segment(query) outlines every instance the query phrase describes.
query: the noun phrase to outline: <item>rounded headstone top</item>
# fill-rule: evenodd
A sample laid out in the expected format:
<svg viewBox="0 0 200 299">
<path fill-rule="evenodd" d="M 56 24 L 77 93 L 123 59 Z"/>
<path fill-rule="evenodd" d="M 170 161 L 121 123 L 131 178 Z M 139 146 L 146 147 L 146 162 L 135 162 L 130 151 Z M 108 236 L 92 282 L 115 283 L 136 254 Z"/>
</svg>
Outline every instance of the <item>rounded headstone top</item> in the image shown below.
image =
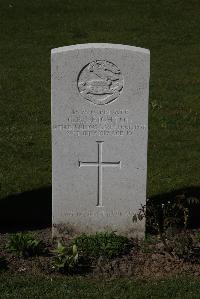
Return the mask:
<svg viewBox="0 0 200 299">
<path fill-rule="evenodd" d="M 150 54 L 150 52 L 149 50 L 144 48 L 127 45 L 120 44 L 102 43 L 88 43 L 84 44 L 79 44 L 67 46 L 55 48 L 51 50 L 51 54 L 64 52 L 68 51 L 85 49 L 94 48 L 111 49 L 128 50 L 140 53 L 146 54 Z"/>
</svg>

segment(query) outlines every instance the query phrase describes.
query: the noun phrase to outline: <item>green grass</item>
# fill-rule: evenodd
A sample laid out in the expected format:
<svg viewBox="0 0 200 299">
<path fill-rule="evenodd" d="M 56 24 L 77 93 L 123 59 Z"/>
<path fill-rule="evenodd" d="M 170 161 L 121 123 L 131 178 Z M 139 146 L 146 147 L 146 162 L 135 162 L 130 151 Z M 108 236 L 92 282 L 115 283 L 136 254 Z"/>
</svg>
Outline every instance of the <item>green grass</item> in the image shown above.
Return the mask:
<svg viewBox="0 0 200 299">
<path fill-rule="evenodd" d="M 130 44 L 151 49 L 150 115 L 149 121 L 148 182 L 148 197 L 161 193 L 184 187 L 200 185 L 199 168 L 200 158 L 199 154 L 200 142 L 199 136 L 200 122 L 200 104 L 199 99 L 200 87 L 199 80 L 200 66 L 199 62 L 200 40 L 200 27 L 199 22 L 200 6 L 198 0 L 165 0 L 161 1 L 133 0 L 94 0 L 28 0 L 0 0 L 0 24 L 1 28 L 0 55 L 0 97 L 1 101 L 0 124 L 0 153 L 1 157 L 0 166 L 0 198 L 51 184 L 51 151 L 50 128 L 50 48 L 79 43 L 94 42 L 104 42 Z"/>
<path fill-rule="evenodd" d="M 110 281 L 94 280 L 78 277 L 74 278 L 66 277 L 51 277 L 37 276 L 39 277 L 23 275 L 4 275 L 0 275 L 0 286 L 1 290 L 0 294 L 0 298 L 5 299 L 25 299 L 29 298 L 34 299 L 34 298 L 49 299 L 53 299 L 57 298 L 62 299 L 75 299 L 80 298 L 84 299 L 88 298 L 111 299 L 141 299 L 152 298 L 154 299 L 167 298 L 181 299 L 200 298 L 200 280 L 193 277 L 192 279 L 186 278 L 179 278 L 148 281 L 137 281 L 125 279 Z"/>
</svg>

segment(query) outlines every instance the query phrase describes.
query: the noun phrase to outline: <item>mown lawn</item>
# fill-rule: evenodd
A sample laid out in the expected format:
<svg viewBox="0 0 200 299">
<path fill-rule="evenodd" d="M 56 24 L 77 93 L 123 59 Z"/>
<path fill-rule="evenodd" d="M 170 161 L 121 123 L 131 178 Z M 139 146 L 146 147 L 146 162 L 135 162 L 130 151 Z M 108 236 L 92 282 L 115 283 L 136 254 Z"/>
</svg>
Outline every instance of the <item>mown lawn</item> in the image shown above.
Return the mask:
<svg viewBox="0 0 200 299">
<path fill-rule="evenodd" d="M 194 278 L 176 278 L 148 281 L 135 281 L 131 279 L 125 279 L 110 281 L 91 280 L 78 277 L 74 278 L 66 277 L 53 278 L 41 276 L 33 277 L 35 276 L 19 275 L 0 275 L 0 298 L 5 299 L 25 299 L 29 298 L 34 299 L 53 299 L 57 298 L 62 299 L 78 299 L 76 298 L 84 299 L 88 298 L 111 299 L 143 299 L 150 298 L 155 299 L 166 298 L 181 299 L 200 298 L 200 279 Z"/>
<path fill-rule="evenodd" d="M 200 89 L 200 66 L 199 62 L 200 40 L 200 27 L 199 23 L 200 5 L 199 0 L 165 0 L 161 1 L 153 0 L 103 0 L 48 0 L 44 1 L 40 0 L 0 0 L 0 24 L 1 30 L 0 53 L 0 97 L 1 101 L 0 118 L 0 157 L 0 199 L 11 194 L 39 188 L 51 184 L 50 98 L 50 49 L 57 47 L 78 43 L 97 42 L 122 43 L 148 48 L 151 52 L 150 116 L 149 129 L 148 174 L 148 197 L 180 188 L 200 185 L 199 168 L 200 157 L 199 153 L 200 143 L 199 133 L 200 125 L 200 103 L 199 99 Z"/>
</svg>

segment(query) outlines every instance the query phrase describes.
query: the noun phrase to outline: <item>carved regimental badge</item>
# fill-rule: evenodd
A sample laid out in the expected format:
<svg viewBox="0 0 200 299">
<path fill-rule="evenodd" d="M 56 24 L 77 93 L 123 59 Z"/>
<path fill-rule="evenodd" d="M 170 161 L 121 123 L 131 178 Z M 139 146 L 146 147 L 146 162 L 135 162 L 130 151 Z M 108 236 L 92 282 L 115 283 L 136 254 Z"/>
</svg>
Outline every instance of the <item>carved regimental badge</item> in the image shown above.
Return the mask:
<svg viewBox="0 0 200 299">
<path fill-rule="evenodd" d="M 123 87 L 123 77 L 118 67 L 114 64 L 110 62 L 103 60 L 98 60 L 90 63 L 85 66 L 81 71 L 78 77 L 78 88 L 80 93 L 85 99 L 90 101 L 98 105 L 104 105 L 109 103 L 117 99 L 122 91 Z"/>
</svg>

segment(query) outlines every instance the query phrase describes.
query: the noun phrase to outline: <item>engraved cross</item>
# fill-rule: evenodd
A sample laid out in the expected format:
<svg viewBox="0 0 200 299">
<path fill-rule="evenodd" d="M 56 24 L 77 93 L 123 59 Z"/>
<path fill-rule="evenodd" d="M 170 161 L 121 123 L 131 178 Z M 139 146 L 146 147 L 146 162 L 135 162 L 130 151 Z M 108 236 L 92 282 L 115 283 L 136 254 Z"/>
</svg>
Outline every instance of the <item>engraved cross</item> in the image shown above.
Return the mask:
<svg viewBox="0 0 200 299">
<path fill-rule="evenodd" d="M 98 161 L 96 162 L 83 162 L 79 161 L 79 167 L 87 166 L 96 167 L 98 168 L 98 179 L 97 198 L 97 207 L 103 207 L 102 198 L 102 175 L 103 167 L 120 167 L 121 169 L 121 161 L 115 162 L 106 162 L 102 161 L 102 152 L 103 142 L 105 141 L 96 141 L 98 146 Z"/>
</svg>

